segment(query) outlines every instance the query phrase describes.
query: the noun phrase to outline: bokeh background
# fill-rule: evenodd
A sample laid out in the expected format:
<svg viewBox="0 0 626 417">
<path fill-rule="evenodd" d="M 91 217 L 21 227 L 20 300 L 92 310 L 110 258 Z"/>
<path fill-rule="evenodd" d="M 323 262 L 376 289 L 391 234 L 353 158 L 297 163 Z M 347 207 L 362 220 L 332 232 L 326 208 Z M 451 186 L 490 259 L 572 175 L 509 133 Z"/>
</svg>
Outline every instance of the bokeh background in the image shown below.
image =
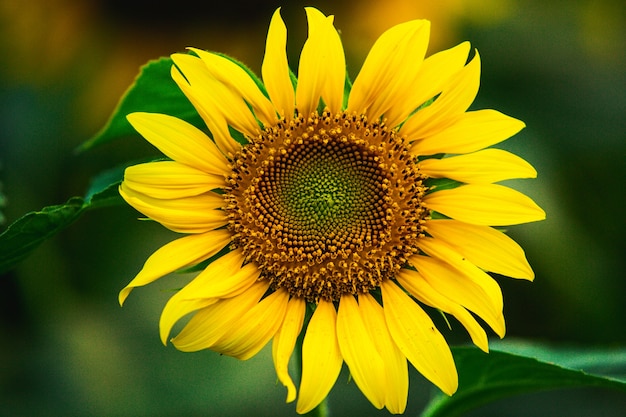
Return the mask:
<svg viewBox="0 0 626 417">
<path fill-rule="evenodd" d="M 526 121 L 527 129 L 501 146 L 528 159 L 540 172 L 537 180 L 515 181 L 514 186 L 534 198 L 547 212 L 547 221 L 510 228 L 510 234 L 523 245 L 536 272 L 535 283 L 499 278 L 505 294 L 508 339 L 559 347 L 618 347 L 626 345 L 626 235 L 624 185 L 626 178 L 626 7 L 621 0 L 347 1 L 311 1 L 307 3 L 336 16 L 335 21 L 343 36 L 349 70 L 353 79 L 375 38 L 391 25 L 418 17 L 432 20 L 430 54 L 469 39 L 480 51 L 483 64 L 480 93 L 472 108 L 495 108 Z M 295 416 L 293 405 L 284 405 L 285 391 L 276 381 L 269 349 L 245 363 L 212 352 L 182 353 L 159 343 L 157 325 L 160 311 L 179 277 L 134 292 L 122 309 L 117 303 L 117 293 L 137 273 L 147 256 L 174 236 L 159 225 L 136 221 L 138 214 L 126 206 L 90 211 L 69 228 L 41 246 L 31 257 L 0 279 L 0 416 Z M 0 0 L 0 193 L 1 230 L 27 212 L 66 201 L 70 196 L 83 195 L 92 177 L 102 170 L 134 158 L 155 154 L 155 150 L 138 137 L 128 138 L 79 155 L 73 150 L 103 125 L 144 62 L 192 46 L 224 52 L 243 61 L 259 74 L 267 28 L 272 12 L 280 5 L 288 28 L 290 62 L 294 68 L 307 31 L 302 1 L 159 2 L 139 0 Z M 590 415 L 623 416 L 626 400 L 622 394 L 588 389 L 521 396 L 494 404 L 471 415 L 481 416 L 585 416 Z M 329 400 L 335 416 L 388 415 L 375 410 L 342 372 Z M 417 415 L 434 391 L 413 369 L 407 415 Z M 461 344 L 469 339 L 460 331 L 447 336 Z"/>
</svg>

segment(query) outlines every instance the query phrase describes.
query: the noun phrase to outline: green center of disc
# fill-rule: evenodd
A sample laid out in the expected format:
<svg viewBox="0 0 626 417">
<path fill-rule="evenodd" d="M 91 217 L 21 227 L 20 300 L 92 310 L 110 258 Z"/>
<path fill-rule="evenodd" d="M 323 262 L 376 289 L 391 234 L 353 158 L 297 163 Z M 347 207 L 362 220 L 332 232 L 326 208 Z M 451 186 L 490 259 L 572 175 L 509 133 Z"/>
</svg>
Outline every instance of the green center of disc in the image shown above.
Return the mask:
<svg viewBox="0 0 626 417">
<path fill-rule="evenodd" d="M 357 230 L 369 230 L 368 225 L 377 217 L 384 216 L 380 202 L 384 177 L 376 162 L 377 157 L 358 145 L 338 142 L 305 141 L 291 146 L 287 154 L 277 156 L 273 167 L 261 181 L 259 185 L 270 193 L 266 197 L 273 202 L 269 205 L 275 208 L 275 214 L 283 219 L 286 229 L 301 235 L 316 238 L 323 242 L 328 235 L 347 235 Z"/>
</svg>

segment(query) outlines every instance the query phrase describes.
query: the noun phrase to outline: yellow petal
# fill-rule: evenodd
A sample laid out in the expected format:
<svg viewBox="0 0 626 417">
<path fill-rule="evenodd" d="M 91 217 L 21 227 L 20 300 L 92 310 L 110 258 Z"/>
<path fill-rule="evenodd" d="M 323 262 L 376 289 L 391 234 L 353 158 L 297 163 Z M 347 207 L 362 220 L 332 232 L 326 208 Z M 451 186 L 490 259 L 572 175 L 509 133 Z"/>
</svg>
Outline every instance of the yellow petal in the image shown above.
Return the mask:
<svg viewBox="0 0 626 417">
<path fill-rule="evenodd" d="M 524 250 L 512 239 L 505 234 L 488 226 L 480 226 L 449 219 L 431 220 L 426 223 L 428 233 L 436 239 L 440 240 L 453 247 L 457 252 L 482 269 L 511 277 L 531 280 L 534 278 L 534 274 L 525 256 Z"/>
<path fill-rule="evenodd" d="M 138 192 L 154 198 L 165 199 L 174 199 L 198 195 L 225 186 L 224 177 L 210 174 L 192 167 L 173 161 L 158 161 L 131 166 L 125 169 L 124 179 L 125 185 Z"/>
<path fill-rule="evenodd" d="M 459 304 L 452 301 L 444 295 L 435 290 L 423 277 L 419 272 L 407 269 L 402 269 L 396 277 L 398 282 L 417 299 L 427 305 L 452 315 L 465 327 L 473 341 L 481 350 L 488 352 L 488 341 L 486 333 L 480 325 L 468 311 Z"/>
<path fill-rule="evenodd" d="M 500 315 L 503 308 L 502 293 L 499 285 L 491 276 L 479 268 L 442 241 L 432 238 L 424 238 L 419 240 L 418 244 L 419 248 L 431 257 L 440 261 L 445 265 L 449 265 L 482 288 L 483 288 L 491 301 L 495 313 Z M 413 256 L 408 260 L 412 263 Z"/>
<path fill-rule="evenodd" d="M 209 258 L 214 255 L 230 241 L 230 233 L 226 230 L 215 230 L 204 233 L 186 236 L 170 242 L 159 249 L 150 256 L 146 261 L 142 269 L 132 281 L 120 292 L 119 297 L 120 306 L 122 305 L 133 288 L 149 284 L 161 277 L 184 267 L 195 264 Z"/>
<path fill-rule="evenodd" d="M 359 309 L 365 325 L 375 345 L 377 350 L 384 362 L 384 366 L 386 375 L 386 385 L 382 388 L 385 392 L 385 406 L 391 414 L 400 414 L 404 413 L 407 403 L 409 380 L 407 363 L 406 358 L 393 341 L 386 324 L 383 309 L 373 297 L 369 293 L 359 294 Z"/>
<path fill-rule="evenodd" d="M 255 137 L 258 133 L 260 128 L 254 116 L 240 92 L 230 89 L 229 86 L 218 79 L 212 74 L 203 60 L 188 54 L 173 54 L 171 58 L 187 80 L 197 101 L 203 103 L 212 103 L 213 107 L 223 115 L 227 123 L 239 131 L 251 137 Z"/>
<path fill-rule="evenodd" d="M 295 95 L 290 76 L 288 61 L 286 53 L 287 31 L 284 23 L 280 15 L 280 7 L 273 14 L 267 36 L 265 53 L 261 71 L 264 83 L 271 100 L 280 115 L 288 119 L 292 118 L 295 104 Z"/>
<path fill-rule="evenodd" d="M 204 271 L 169 299 L 162 312 L 159 326 L 161 339 L 164 345 L 174 324 L 185 315 L 191 312 L 215 303 L 218 297 L 228 298 L 238 295 L 253 284 L 258 276 L 254 274 L 250 278 L 243 275 L 250 270 L 245 271 L 241 266 L 243 262 L 243 257 L 240 249 L 236 249 L 215 260 L 206 267 Z M 224 284 L 216 291 L 210 292 L 206 291 L 207 281 L 207 276 L 214 277 L 213 281 L 219 280 L 231 283 L 228 287 Z"/>
<path fill-rule="evenodd" d="M 353 295 L 349 294 L 341 297 L 337 317 L 337 338 L 341 353 L 356 384 L 367 398 L 376 408 L 381 409 L 385 403 L 387 382 L 385 376 L 384 363 L 375 346 L 366 328 L 360 313 L 358 305 Z"/>
<path fill-rule="evenodd" d="M 219 300 L 196 312 L 179 334 L 171 340 L 175 347 L 182 351 L 195 351 L 210 348 L 226 333 L 233 330 L 233 324 L 257 304 L 269 287 L 269 281 L 257 281 L 245 292 L 237 296 Z M 171 322 L 170 318 L 166 318 L 162 321 Z M 173 314 L 176 309 L 171 309 Z"/>
<path fill-rule="evenodd" d="M 475 57 L 464 67 L 450 78 L 440 94 L 433 103 L 417 112 L 408 119 L 400 129 L 400 133 L 410 141 L 428 137 L 441 131 L 456 121 L 468 108 L 473 101 L 478 91 L 480 80 L 480 58 L 477 51 Z"/>
<path fill-rule="evenodd" d="M 289 295 L 287 291 L 283 289 L 279 289 L 266 297 L 248 311 L 232 324 L 232 328 L 221 336 L 221 338 L 210 348 L 223 354 L 235 357 L 241 360 L 246 360 L 257 354 L 269 341 L 277 332 L 284 319 L 289 299 Z"/>
<path fill-rule="evenodd" d="M 409 95 L 407 99 L 407 103 L 413 110 L 417 108 L 440 93 L 449 82 L 451 77 L 460 71 L 465 66 L 470 48 L 470 42 L 464 42 L 456 46 L 447 50 L 439 52 L 425 59 L 421 65 L 413 86 L 408 88 Z"/>
<path fill-rule="evenodd" d="M 188 284 L 185 288 L 188 292 L 186 298 L 227 298 L 235 296 L 245 291 L 259 278 L 261 271 L 255 263 L 248 263 L 242 267 L 244 258 L 241 249 L 236 249 L 220 257 L 209 265 Z"/>
<path fill-rule="evenodd" d="M 435 158 L 425 159 L 419 163 L 420 171 L 427 176 L 437 178 L 448 178 L 467 183 L 492 183 L 515 178 L 535 178 L 537 174 L 536 170 L 527 162 L 514 154 L 498 149 L 487 149 L 472 153 L 439 159 Z"/>
<path fill-rule="evenodd" d="M 300 58 L 298 74 L 298 82 L 296 90 L 296 105 L 300 113 L 306 117 L 317 108 L 320 96 L 324 101 L 326 106 L 333 113 L 340 111 L 342 107 L 346 68 L 344 52 L 339 36 L 333 25 L 333 16 L 326 17 L 319 10 L 307 6 L 306 10 L 309 26 L 309 36 L 303 47 Z"/>
<path fill-rule="evenodd" d="M 411 258 L 409 262 L 414 266 L 431 287 L 454 302 L 461 305 L 481 317 L 501 338 L 505 335 L 505 324 L 501 306 L 502 298 L 500 290 L 496 295 L 488 288 L 478 284 L 462 272 L 435 258 L 417 255 Z"/>
<path fill-rule="evenodd" d="M 202 70 L 201 62 L 196 58 L 195 64 L 188 69 L 185 77 L 176 66 L 172 66 L 171 73 L 172 78 L 195 108 L 209 129 L 216 145 L 224 155 L 235 154 L 242 146 L 231 137 L 225 116 L 221 112 L 217 103 L 210 99 L 211 95 L 210 87 L 214 80 L 209 76 L 207 72 Z M 193 80 L 193 86 L 189 83 Z"/>
<path fill-rule="evenodd" d="M 454 219 L 472 224 L 497 226 L 510 225 L 537 221 L 545 219 L 545 212 L 527 196 L 519 192 L 504 186 L 495 184 L 468 184 L 456 188 L 432 192 L 424 197 L 424 202 L 427 207 Z"/>
<path fill-rule="evenodd" d="M 122 182 L 119 191 L 124 200 L 144 215 L 160 223 L 171 230 L 183 233 L 201 233 L 221 227 L 228 223 L 227 215 L 222 210 L 216 210 L 224 205 L 223 198 L 219 195 L 211 192 L 196 196 L 168 200 L 153 198 L 137 192 Z"/>
<path fill-rule="evenodd" d="M 452 395 L 458 387 L 458 378 L 453 358 L 450 349 L 442 335 L 435 327 L 429 316 L 424 312 L 420 306 L 407 295 L 394 283 L 388 280 L 381 283 L 384 310 L 386 322 L 394 341 L 400 350 L 420 373 L 448 395 Z"/>
<path fill-rule="evenodd" d="M 279 380 L 287 389 L 287 403 L 294 401 L 296 397 L 296 388 L 288 372 L 288 365 L 298 337 L 302 329 L 306 307 L 306 302 L 300 298 L 291 298 L 287 306 L 287 310 L 282 324 L 274 337 L 272 345 L 272 352 L 273 360 L 277 376 Z"/>
<path fill-rule="evenodd" d="M 486 109 L 467 112 L 457 119 L 454 123 L 442 130 L 420 140 L 413 142 L 410 151 L 414 156 L 431 155 L 439 153 L 460 154 L 473 152 L 501 142 L 516 134 L 526 126 L 523 122 L 494 110 Z"/>
<path fill-rule="evenodd" d="M 240 97 L 251 106 L 254 111 L 257 118 L 265 125 L 274 123 L 277 119 L 275 111 L 271 101 L 263 94 L 255 82 L 251 77 L 242 67 L 226 57 L 213 53 L 194 48 L 188 48 L 196 53 L 205 64 L 210 74 L 230 90 L 236 97 Z"/>
<path fill-rule="evenodd" d="M 306 413 L 314 408 L 327 396 L 339 375 L 343 361 L 337 341 L 336 324 L 336 312 L 332 302 L 320 301 L 307 327 L 302 348 L 302 373 L 299 396 L 297 401 L 296 410 L 300 415 Z"/>
<path fill-rule="evenodd" d="M 193 312 L 205 309 L 219 302 L 219 299 L 196 298 L 194 299 L 184 298 L 185 292 L 182 297 L 178 295 L 184 290 L 184 288 L 169 299 L 161 315 L 159 325 L 159 330 L 161 342 L 165 345 L 174 325 L 183 317 Z"/>
<path fill-rule="evenodd" d="M 417 106 L 411 107 L 406 98 L 411 94 L 410 87 L 414 86 L 415 79 L 428 46 L 430 30 L 430 22 L 426 20 L 415 20 L 394 26 L 382 34 L 377 40 L 370 51 L 351 89 L 347 110 L 367 115 L 370 120 L 376 120 L 384 113 L 390 126 L 395 126 L 407 117 Z"/>
<path fill-rule="evenodd" d="M 200 278 L 202 283 L 197 291 L 196 296 L 205 297 L 213 297 L 226 298 L 235 296 L 247 290 L 252 284 L 258 280 L 261 271 L 257 265 L 253 263 L 248 263 L 235 272 L 230 275 L 216 276 L 206 271 L 206 269 L 200 273 L 196 279 Z"/>
<path fill-rule="evenodd" d="M 151 113 L 132 113 L 127 116 L 128 121 L 143 137 L 167 156 L 178 162 L 198 169 L 208 173 L 219 175 L 229 172 L 227 160 L 210 139 L 201 131 L 185 121 L 168 115 Z"/>
</svg>

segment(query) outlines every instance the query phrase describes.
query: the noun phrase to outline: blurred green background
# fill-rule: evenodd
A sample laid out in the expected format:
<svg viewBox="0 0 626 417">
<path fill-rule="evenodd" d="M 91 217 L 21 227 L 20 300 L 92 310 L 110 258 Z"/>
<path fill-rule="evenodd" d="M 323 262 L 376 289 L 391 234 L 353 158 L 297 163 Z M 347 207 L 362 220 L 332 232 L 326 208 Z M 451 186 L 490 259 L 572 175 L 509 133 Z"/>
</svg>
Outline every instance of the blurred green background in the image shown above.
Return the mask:
<svg viewBox="0 0 626 417">
<path fill-rule="evenodd" d="M 480 51 L 483 65 L 480 93 L 472 108 L 495 108 L 527 122 L 525 131 L 500 146 L 523 156 L 538 169 L 539 179 L 513 182 L 515 187 L 534 198 L 547 212 L 547 221 L 510 228 L 510 234 L 522 244 L 537 275 L 534 283 L 498 278 L 503 288 L 509 340 L 522 339 L 551 346 L 612 347 L 626 346 L 626 233 L 624 187 L 626 176 L 626 7 L 621 0 L 353 1 L 309 1 L 327 14 L 336 14 L 335 24 L 342 32 L 350 75 L 354 77 L 375 38 L 392 25 L 417 17 L 432 20 L 430 54 L 468 40 Z M 90 211 L 75 224 L 46 243 L 0 281 L 0 416 L 295 416 L 294 405 L 284 405 L 285 391 L 276 381 L 269 348 L 246 363 L 211 352 L 182 353 L 158 341 L 158 318 L 173 282 L 190 278 L 178 276 L 134 292 L 122 309 L 116 295 L 138 271 L 148 255 L 175 236 L 158 225 L 137 221 L 138 214 L 126 206 Z M 0 191 L 5 197 L 0 231 L 23 214 L 85 193 L 90 179 L 100 171 L 134 158 L 155 154 L 155 150 L 137 136 L 78 155 L 72 151 L 102 126 L 143 62 L 193 46 L 220 51 L 240 59 L 259 74 L 268 22 L 279 2 L 234 0 L 224 2 L 101 0 L 0 0 Z M 623 416 L 626 400 L 621 393 L 590 390 L 527 395 L 497 403 L 471 414 L 478 416 Z M 329 399 L 335 416 L 388 415 L 374 410 L 343 371 Z M 289 33 L 290 63 L 294 68 L 307 31 L 302 1 L 284 2 L 282 11 Z M 433 391 L 413 369 L 407 415 L 417 415 Z M 462 332 L 445 333 L 450 340 L 464 343 L 470 339 Z"/>
</svg>

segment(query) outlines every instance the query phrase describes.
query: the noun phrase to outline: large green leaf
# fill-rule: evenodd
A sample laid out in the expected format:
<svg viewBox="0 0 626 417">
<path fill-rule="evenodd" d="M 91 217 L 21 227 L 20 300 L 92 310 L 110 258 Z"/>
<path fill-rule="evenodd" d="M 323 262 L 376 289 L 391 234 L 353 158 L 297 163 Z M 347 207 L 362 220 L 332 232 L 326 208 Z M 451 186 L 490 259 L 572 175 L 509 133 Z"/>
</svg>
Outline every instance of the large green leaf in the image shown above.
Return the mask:
<svg viewBox="0 0 626 417">
<path fill-rule="evenodd" d="M 129 113 L 141 111 L 148 112 L 162 113 L 178 117 L 198 127 L 204 127 L 203 122 L 197 112 L 172 79 L 170 73 L 173 62 L 171 58 L 163 58 L 149 62 L 143 66 L 135 81 L 124 94 L 104 127 L 91 138 L 80 146 L 78 150 L 83 151 L 120 138 L 137 134 L 125 118 Z"/>
<path fill-rule="evenodd" d="M 601 387 L 626 391 L 626 381 L 610 375 L 615 371 L 623 371 L 626 367 L 626 351 L 566 350 L 551 350 L 543 348 L 525 349 L 515 348 L 514 351 L 534 356 L 525 356 L 515 353 L 493 350 L 488 355 L 475 348 L 461 347 L 453 349 L 459 375 L 459 389 L 453 396 L 439 395 L 432 400 L 422 414 L 422 417 L 452 417 L 459 416 L 470 410 L 497 400 L 519 394 L 561 388 L 586 387 Z M 595 373 L 588 372 L 595 369 Z"/>
<path fill-rule="evenodd" d="M 47 239 L 66 227 L 77 219 L 83 210 L 84 200 L 79 197 L 73 197 L 64 204 L 45 207 L 41 211 L 31 212 L 23 216 L 10 225 L 0 236 L 0 273 L 3 273 L 30 254 L 37 246 Z"/>
<path fill-rule="evenodd" d="M 124 203 L 117 190 L 122 179 L 124 166 L 104 171 L 104 172 L 94 178 L 85 197 L 73 197 L 63 204 L 45 207 L 41 210 L 28 213 L 15 221 L 0 235 L 0 273 L 6 272 L 25 258 L 42 243 L 67 227 L 77 220 L 84 211 L 91 209 Z"/>
</svg>

